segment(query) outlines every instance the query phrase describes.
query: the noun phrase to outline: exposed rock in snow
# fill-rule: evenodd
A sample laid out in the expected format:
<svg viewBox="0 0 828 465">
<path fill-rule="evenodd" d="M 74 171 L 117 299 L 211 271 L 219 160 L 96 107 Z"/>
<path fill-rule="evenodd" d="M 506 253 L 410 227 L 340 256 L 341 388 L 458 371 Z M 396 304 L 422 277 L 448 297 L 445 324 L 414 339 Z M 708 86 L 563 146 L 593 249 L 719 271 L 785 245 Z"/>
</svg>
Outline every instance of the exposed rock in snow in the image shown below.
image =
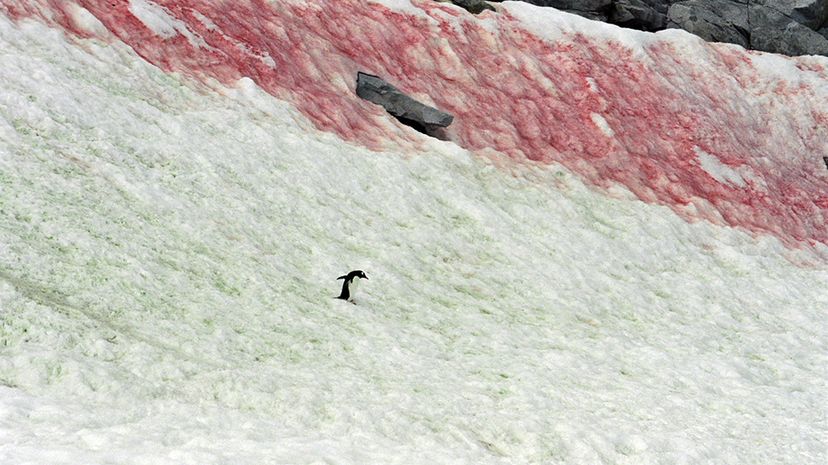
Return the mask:
<svg viewBox="0 0 828 465">
<path fill-rule="evenodd" d="M 379 77 L 358 71 L 357 78 L 356 92 L 359 97 L 382 106 L 402 123 L 412 127 L 426 134 L 442 138 L 439 128 L 444 128 L 451 124 L 454 116 L 424 104 L 406 95 Z"/>
</svg>

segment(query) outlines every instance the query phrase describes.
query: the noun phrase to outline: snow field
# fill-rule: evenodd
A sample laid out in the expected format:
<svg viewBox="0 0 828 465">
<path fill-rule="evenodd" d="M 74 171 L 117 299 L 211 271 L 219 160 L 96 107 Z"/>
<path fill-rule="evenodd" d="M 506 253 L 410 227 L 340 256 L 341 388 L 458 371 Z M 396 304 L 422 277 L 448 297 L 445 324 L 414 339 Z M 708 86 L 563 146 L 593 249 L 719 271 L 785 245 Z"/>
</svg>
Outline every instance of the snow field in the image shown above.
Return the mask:
<svg viewBox="0 0 828 465">
<path fill-rule="evenodd" d="M 642 204 L 619 187 L 612 199 L 587 187 L 561 166 L 515 165 L 493 152 L 482 158 L 444 142 L 427 140 L 384 153 L 372 152 L 316 130 L 301 114 L 242 79 L 234 88 L 201 88 L 150 66 L 123 45 L 67 41 L 63 35 L 31 21 L 16 25 L 3 18 L 0 26 L 0 202 L 0 385 L 0 463 L 218 464 L 223 463 L 635 463 L 818 463 L 826 457 L 826 251 L 789 250 L 777 241 L 703 223 L 687 224 L 665 207 Z M 354 306 L 335 300 L 341 274 L 356 267 L 369 273 Z"/>
</svg>

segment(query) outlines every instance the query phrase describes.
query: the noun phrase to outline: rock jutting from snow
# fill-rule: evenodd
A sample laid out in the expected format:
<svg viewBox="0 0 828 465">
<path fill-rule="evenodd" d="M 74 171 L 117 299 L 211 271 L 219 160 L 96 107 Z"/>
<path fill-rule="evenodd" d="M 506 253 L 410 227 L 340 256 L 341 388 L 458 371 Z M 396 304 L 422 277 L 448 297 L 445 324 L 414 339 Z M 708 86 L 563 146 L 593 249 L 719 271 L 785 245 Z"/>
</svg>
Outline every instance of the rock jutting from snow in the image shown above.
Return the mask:
<svg viewBox="0 0 828 465">
<path fill-rule="evenodd" d="M 583 0 L 521 0 L 539 6 L 552 7 L 588 18 L 639 30 L 656 31 L 671 28 L 680 28 L 699 36 L 708 41 L 734 43 L 749 49 L 792 55 L 828 55 L 828 0 Z"/>
<path fill-rule="evenodd" d="M 437 109 L 424 104 L 401 92 L 393 86 L 377 76 L 361 72 L 357 72 L 357 78 L 356 93 L 359 97 L 384 107 L 389 113 L 397 118 L 402 123 L 432 137 L 443 138 L 442 128 L 449 126 L 453 120 L 453 116 Z"/>
</svg>

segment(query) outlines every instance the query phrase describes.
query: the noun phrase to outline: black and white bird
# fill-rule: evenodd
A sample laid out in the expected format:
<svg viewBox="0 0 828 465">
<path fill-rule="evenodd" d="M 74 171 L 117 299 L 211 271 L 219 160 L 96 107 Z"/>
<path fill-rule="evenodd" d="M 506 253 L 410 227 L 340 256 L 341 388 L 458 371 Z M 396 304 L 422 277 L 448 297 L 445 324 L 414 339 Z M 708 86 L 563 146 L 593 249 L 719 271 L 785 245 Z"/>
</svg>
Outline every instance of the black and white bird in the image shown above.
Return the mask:
<svg viewBox="0 0 828 465">
<path fill-rule="evenodd" d="M 354 291 L 361 279 L 369 279 L 362 270 L 354 270 L 347 274 L 336 278 L 344 280 L 341 292 L 341 294 L 336 298 L 350 301 Z"/>
</svg>

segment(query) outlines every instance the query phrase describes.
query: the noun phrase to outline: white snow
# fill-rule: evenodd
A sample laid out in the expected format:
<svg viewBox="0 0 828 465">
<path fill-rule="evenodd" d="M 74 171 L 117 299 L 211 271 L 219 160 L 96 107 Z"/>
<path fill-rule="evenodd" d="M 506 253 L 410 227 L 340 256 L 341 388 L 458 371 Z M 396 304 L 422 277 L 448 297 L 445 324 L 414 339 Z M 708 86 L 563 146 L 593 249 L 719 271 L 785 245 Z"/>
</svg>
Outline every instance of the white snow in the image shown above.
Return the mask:
<svg viewBox="0 0 828 465">
<path fill-rule="evenodd" d="M 129 9 L 132 14 L 157 35 L 165 39 L 170 39 L 180 34 L 186 37 L 193 46 L 206 48 L 208 46 L 205 41 L 201 37 L 189 30 L 186 24 L 170 15 L 163 7 L 149 0 L 129 0 Z"/>
<path fill-rule="evenodd" d="M 192 13 L 207 29 L 221 35 L 223 39 L 230 42 L 234 42 L 237 49 L 262 62 L 267 66 L 271 68 L 276 68 L 276 61 L 266 52 L 258 53 L 252 50 L 248 45 L 233 38 L 223 33 L 219 27 L 209 18 L 199 12 L 194 10 Z"/>
<path fill-rule="evenodd" d="M 412 4 L 410 0 L 368 0 L 369 2 L 374 3 L 381 4 L 391 9 L 407 14 L 415 15 L 424 19 L 431 19 L 428 15 L 419 8 Z"/>
<path fill-rule="evenodd" d="M 467 463 L 666 464 L 825 463 L 826 455 L 828 266 L 816 255 L 703 222 L 688 224 L 666 208 L 597 193 L 560 167 L 515 166 L 505 170 L 450 143 L 424 139 L 424 151 L 375 153 L 315 130 L 297 111 L 263 93 L 249 78 L 220 94 L 204 93 L 144 62 L 129 47 L 86 41 L 81 48 L 35 22 L 14 25 L 0 17 L 0 215 L 0 464 L 398 464 Z M 334 299 L 342 282 L 334 278 L 354 268 L 368 273 L 352 305 Z M 704 152 L 696 152 L 710 174 L 737 185 L 740 176 Z M 178 29 L 148 20 L 162 35 Z"/>
<path fill-rule="evenodd" d="M 590 117 L 593 122 L 606 136 L 610 137 L 614 137 L 615 133 L 611 126 L 609 124 L 604 117 L 599 114 L 595 113 L 591 113 Z"/>
<path fill-rule="evenodd" d="M 745 182 L 741 175 L 735 170 L 720 162 L 718 158 L 694 145 L 693 150 L 696 154 L 702 168 L 706 172 L 712 177 L 722 184 L 730 184 L 739 187 L 745 187 Z"/>
<path fill-rule="evenodd" d="M 600 86 L 598 86 L 597 81 L 593 78 L 591 77 L 587 77 L 589 78 L 586 78 L 587 83 L 590 89 L 593 93 L 600 93 Z"/>
<path fill-rule="evenodd" d="M 72 20 L 80 29 L 99 37 L 108 37 L 110 34 L 104 25 L 90 12 L 86 9 L 75 3 L 67 3 L 66 8 L 72 19 Z"/>
</svg>

